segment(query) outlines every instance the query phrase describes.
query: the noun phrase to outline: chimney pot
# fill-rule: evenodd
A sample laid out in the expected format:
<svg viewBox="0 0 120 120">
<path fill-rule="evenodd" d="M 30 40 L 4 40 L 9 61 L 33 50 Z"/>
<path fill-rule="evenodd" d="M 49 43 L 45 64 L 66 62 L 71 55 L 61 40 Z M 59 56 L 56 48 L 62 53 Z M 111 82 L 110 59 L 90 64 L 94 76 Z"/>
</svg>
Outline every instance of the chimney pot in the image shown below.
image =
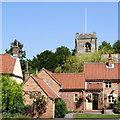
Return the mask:
<svg viewBox="0 0 120 120">
<path fill-rule="evenodd" d="M 108 66 L 112 66 L 112 58 L 111 53 L 109 53 L 108 64 Z"/>
<path fill-rule="evenodd" d="M 14 41 L 13 52 L 13 57 L 19 57 L 19 53 L 18 42 L 17 40 Z"/>
</svg>

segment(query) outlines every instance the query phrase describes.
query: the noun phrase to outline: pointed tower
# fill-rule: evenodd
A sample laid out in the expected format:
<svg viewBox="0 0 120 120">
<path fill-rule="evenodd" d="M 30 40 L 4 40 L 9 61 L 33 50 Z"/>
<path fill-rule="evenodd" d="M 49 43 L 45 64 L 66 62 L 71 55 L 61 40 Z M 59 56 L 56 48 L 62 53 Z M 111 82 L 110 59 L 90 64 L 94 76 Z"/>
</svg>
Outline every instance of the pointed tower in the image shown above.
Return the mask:
<svg viewBox="0 0 120 120">
<path fill-rule="evenodd" d="M 16 40 L 14 41 L 13 52 L 13 57 L 19 57 L 19 52 L 18 41 Z"/>
<path fill-rule="evenodd" d="M 28 66 L 28 61 L 26 61 L 26 69 L 25 76 L 25 80 L 29 77 Z"/>
</svg>

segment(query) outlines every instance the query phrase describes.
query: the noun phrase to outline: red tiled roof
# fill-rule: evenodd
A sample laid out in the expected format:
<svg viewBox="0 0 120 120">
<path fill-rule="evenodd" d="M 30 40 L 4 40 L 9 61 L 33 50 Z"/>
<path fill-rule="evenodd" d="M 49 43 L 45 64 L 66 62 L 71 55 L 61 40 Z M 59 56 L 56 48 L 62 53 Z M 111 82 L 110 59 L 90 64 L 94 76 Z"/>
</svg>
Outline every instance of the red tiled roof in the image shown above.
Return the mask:
<svg viewBox="0 0 120 120">
<path fill-rule="evenodd" d="M 45 92 L 45 94 L 46 92 L 48 96 L 52 98 L 58 98 L 59 96 L 48 86 L 50 85 L 46 85 L 48 84 L 43 80 L 37 77 L 33 76 L 32 77 L 36 80 L 34 81 L 38 81 L 37 82 Z"/>
<path fill-rule="evenodd" d="M 55 82 L 61 86 L 61 83 L 52 75 L 53 73 L 52 72 L 47 70 L 48 69 L 43 68 L 38 72 L 40 73 L 42 69 L 51 77 L 52 77 L 52 78 Z"/>
<path fill-rule="evenodd" d="M 84 73 L 53 73 L 52 75 L 63 85 L 62 89 L 84 89 L 85 87 L 85 78 Z"/>
<path fill-rule="evenodd" d="M 0 54 L 0 74 L 9 74 L 13 73 L 14 67 L 15 66 L 16 58 L 12 58 L 11 54 Z"/>
<path fill-rule="evenodd" d="M 114 68 L 108 68 L 106 67 L 106 63 L 85 63 L 84 65 L 85 79 L 120 79 L 120 63 L 114 63 Z"/>
<path fill-rule="evenodd" d="M 103 89 L 103 84 L 101 83 L 87 83 L 87 89 Z"/>
</svg>

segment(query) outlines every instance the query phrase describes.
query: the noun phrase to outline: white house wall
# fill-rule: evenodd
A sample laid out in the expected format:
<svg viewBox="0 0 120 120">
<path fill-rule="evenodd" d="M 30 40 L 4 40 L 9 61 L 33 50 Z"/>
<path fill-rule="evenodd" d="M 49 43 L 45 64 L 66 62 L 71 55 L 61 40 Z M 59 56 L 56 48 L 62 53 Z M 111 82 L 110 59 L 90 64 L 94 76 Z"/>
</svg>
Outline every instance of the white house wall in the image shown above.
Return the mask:
<svg viewBox="0 0 120 120">
<path fill-rule="evenodd" d="M 13 74 L 17 76 L 22 77 L 22 78 L 15 77 L 15 76 L 13 77 L 11 77 L 17 81 L 17 83 L 20 83 L 24 81 L 22 80 L 23 76 L 21 67 L 20 62 L 18 57 L 16 60 L 15 66 L 13 72 Z"/>
</svg>

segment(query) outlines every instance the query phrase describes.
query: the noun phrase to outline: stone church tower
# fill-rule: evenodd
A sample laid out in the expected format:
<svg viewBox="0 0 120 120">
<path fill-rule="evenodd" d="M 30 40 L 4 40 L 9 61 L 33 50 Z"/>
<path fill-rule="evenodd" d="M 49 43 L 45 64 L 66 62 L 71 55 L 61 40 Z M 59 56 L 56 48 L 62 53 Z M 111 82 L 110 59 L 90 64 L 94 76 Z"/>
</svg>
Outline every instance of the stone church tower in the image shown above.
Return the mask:
<svg viewBox="0 0 120 120">
<path fill-rule="evenodd" d="M 93 34 L 89 34 L 85 33 L 84 35 L 82 34 L 79 35 L 79 33 L 76 33 L 75 45 L 76 53 L 81 53 L 90 52 L 88 51 L 95 52 L 93 51 L 98 50 L 98 43 L 96 35 L 96 32 L 93 32 Z"/>
</svg>

